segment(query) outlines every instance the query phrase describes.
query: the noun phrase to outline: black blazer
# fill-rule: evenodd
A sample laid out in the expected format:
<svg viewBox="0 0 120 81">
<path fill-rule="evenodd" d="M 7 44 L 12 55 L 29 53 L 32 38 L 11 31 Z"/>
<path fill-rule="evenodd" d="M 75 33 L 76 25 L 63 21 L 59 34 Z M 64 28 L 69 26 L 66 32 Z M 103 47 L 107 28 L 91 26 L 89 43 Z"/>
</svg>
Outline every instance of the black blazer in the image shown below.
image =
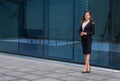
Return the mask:
<svg viewBox="0 0 120 81">
<path fill-rule="evenodd" d="M 79 33 L 80 35 L 81 32 L 86 32 L 88 34 L 80 37 L 83 38 L 91 38 L 91 36 L 95 34 L 95 24 L 93 22 L 89 22 L 85 27 L 84 31 L 83 31 L 82 27 L 82 23 L 80 26 Z"/>
</svg>

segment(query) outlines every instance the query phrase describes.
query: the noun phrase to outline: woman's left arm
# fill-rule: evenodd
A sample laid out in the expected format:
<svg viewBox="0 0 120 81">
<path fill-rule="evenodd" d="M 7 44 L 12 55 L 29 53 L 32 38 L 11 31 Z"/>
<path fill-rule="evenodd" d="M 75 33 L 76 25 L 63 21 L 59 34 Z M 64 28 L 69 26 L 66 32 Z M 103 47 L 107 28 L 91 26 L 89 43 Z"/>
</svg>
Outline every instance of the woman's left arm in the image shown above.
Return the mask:
<svg viewBox="0 0 120 81">
<path fill-rule="evenodd" d="M 93 23 L 91 23 L 89 32 L 87 32 L 87 35 L 94 35 L 95 33 L 95 24 Z"/>
</svg>

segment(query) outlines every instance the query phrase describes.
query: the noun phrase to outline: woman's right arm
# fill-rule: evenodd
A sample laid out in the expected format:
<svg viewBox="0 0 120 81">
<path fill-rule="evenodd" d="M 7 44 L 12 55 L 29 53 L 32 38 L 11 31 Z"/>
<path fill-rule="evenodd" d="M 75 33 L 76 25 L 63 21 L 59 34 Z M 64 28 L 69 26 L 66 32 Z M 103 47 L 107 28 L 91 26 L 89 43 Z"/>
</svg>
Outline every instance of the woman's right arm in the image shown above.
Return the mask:
<svg viewBox="0 0 120 81">
<path fill-rule="evenodd" d="M 79 33 L 79 35 L 82 31 L 82 28 L 80 24 Z"/>
</svg>

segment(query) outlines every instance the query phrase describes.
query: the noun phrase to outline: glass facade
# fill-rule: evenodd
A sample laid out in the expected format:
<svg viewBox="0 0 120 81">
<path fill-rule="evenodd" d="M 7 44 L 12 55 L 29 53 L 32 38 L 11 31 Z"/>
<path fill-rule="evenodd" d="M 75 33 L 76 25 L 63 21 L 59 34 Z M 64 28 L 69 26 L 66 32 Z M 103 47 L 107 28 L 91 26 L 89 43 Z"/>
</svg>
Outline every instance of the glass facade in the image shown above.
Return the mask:
<svg viewBox="0 0 120 81">
<path fill-rule="evenodd" d="M 97 0 L 90 0 L 89 3 L 89 7 L 88 7 L 91 12 L 92 16 L 93 14 L 93 18 L 95 21 L 95 36 L 93 38 L 93 48 L 92 46 L 93 51 L 92 49 L 91 63 L 96 65 L 109 66 L 110 46 L 110 30 L 111 32 L 110 27 L 110 16 L 111 16 L 109 7 L 110 5 L 110 0 L 98 0 L 97 3 L 98 3 L 100 4 L 96 4 L 96 1 Z"/>
<path fill-rule="evenodd" d="M 78 31 L 80 25 L 80 21 L 83 14 L 85 10 L 89 10 L 92 13 L 93 19 L 95 22 L 95 34 L 93 37 L 92 51 L 91 58 L 91 64 L 97 66 L 113 68 L 120 69 L 120 59 L 119 61 L 120 55 L 120 27 L 119 29 L 120 17 L 119 15 L 120 11 L 119 0 L 66 0 L 18 0 L 14 0 L 8 1 L 10 0 L 5 0 L 0 2 L 0 10 L 1 8 L 0 17 L 0 51 L 4 52 L 15 53 L 20 55 L 24 55 L 37 57 L 64 61 L 78 63 L 84 63 L 84 57 L 82 52 L 81 41 Z M 98 3 L 100 4 L 96 4 L 96 2 Z"/>
<path fill-rule="evenodd" d="M 111 24 L 110 28 L 111 26 L 110 31 L 111 29 L 110 34 L 110 38 L 111 36 L 110 41 L 110 66 L 114 68 L 120 68 L 120 58 L 119 60 L 120 54 L 120 26 L 119 28 L 120 24 L 120 14 L 119 16 L 120 10 L 120 5 L 119 7 L 120 1 L 118 0 L 112 0 L 111 3 L 111 21 L 109 22 L 111 22 L 110 26 Z"/>
<path fill-rule="evenodd" d="M 17 3 L 13 3 L 5 1 L 3 2 L 4 1 L 0 1 L 0 51 L 8 52 L 17 53 L 18 53 L 18 5 Z M 14 40 L 15 38 L 15 42 L 13 42 Z"/>
</svg>

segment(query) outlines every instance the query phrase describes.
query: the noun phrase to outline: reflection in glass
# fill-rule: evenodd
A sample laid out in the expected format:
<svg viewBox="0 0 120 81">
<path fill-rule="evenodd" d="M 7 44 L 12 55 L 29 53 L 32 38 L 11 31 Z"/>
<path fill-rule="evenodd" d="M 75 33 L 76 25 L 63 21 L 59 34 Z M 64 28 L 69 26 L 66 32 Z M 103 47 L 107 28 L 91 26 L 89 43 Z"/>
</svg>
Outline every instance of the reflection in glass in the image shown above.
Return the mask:
<svg viewBox="0 0 120 81">
<path fill-rule="evenodd" d="M 18 5 L 17 1 L 16 3 L 11 2 L 7 2 L 1 1 L 0 4 L 0 51 L 12 52 L 13 53 L 18 53 Z"/>
<path fill-rule="evenodd" d="M 44 16 L 43 13 L 43 8 L 44 10 L 43 5 L 44 5 L 43 0 L 29 0 L 31 1 L 26 1 L 20 4 L 24 6 L 23 8 L 25 8 L 20 10 L 23 10 L 24 18 L 21 22 L 22 25 L 22 21 L 24 25 L 20 27 L 21 29 L 20 33 L 21 31 L 22 33 L 19 38 L 19 50 L 20 54 L 28 55 L 33 56 L 39 57 L 43 56 L 43 40 L 44 32 L 43 28 L 44 30 L 43 24 L 44 26 L 43 21 Z"/>
<path fill-rule="evenodd" d="M 98 1 L 94 0 L 90 0 L 89 3 L 89 8 L 93 16 L 93 20 L 95 21 L 95 36 L 93 36 L 92 52 L 91 57 L 91 63 L 95 65 L 105 66 L 109 66 L 109 50 L 110 46 L 109 39 L 109 24 L 110 18 L 109 13 L 110 15 L 109 6 L 109 0 L 96 0 Z M 96 4 L 96 2 L 98 3 L 100 4 Z"/>
<path fill-rule="evenodd" d="M 119 68 L 120 66 L 120 14 L 119 16 L 120 12 L 120 8 L 119 3 L 120 5 L 120 0 L 112 0 L 111 3 L 111 10 L 112 8 L 111 13 L 112 16 L 111 21 L 112 26 L 111 30 L 112 34 L 111 32 L 111 37 L 110 52 L 110 66 L 112 66 L 114 68 Z"/>
</svg>

